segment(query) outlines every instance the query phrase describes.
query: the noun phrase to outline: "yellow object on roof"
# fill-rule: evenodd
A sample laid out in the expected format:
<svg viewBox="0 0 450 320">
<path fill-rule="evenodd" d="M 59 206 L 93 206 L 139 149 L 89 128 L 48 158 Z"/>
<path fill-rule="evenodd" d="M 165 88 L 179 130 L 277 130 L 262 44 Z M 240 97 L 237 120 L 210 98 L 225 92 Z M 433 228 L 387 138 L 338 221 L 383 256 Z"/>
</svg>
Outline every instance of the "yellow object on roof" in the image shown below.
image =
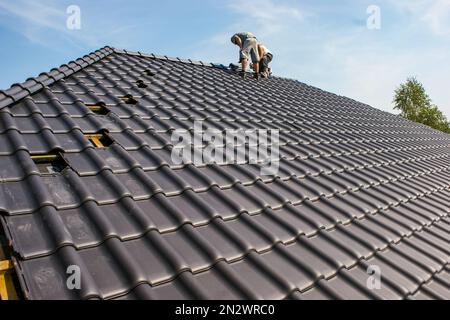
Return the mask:
<svg viewBox="0 0 450 320">
<path fill-rule="evenodd" d="M 102 134 L 93 134 L 91 135 L 85 135 L 86 138 L 97 148 L 103 148 L 104 146 L 102 141 L 100 140 L 104 137 L 103 136 Z"/>
<path fill-rule="evenodd" d="M 14 268 L 11 260 L 2 260 L 0 263 L 0 300 L 17 300 L 18 298 L 13 281 L 12 277 L 12 273 Z"/>
</svg>

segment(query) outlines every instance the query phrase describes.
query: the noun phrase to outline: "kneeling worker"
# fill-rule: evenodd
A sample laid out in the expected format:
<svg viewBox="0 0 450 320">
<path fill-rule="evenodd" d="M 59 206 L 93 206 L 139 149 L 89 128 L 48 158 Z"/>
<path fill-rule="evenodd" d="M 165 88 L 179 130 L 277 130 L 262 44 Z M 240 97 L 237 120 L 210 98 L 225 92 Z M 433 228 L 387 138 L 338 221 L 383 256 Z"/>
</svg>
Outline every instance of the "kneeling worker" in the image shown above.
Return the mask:
<svg viewBox="0 0 450 320">
<path fill-rule="evenodd" d="M 256 37 L 252 33 L 248 32 L 243 32 L 234 34 L 231 38 L 231 42 L 236 45 L 240 47 L 240 61 L 242 64 L 242 70 L 244 78 L 245 76 L 245 72 L 247 68 L 248 64 L 248 60 L 251 58 L 253 64 L 253 68 L 256 79 L 259 77 L 259 60 L 260 60 L 258 48 L 258 43 Z"/>
<path fill-rule="evenodd" d="M 266 78 L 270 76 L 271 72 L 269 67 L 269 63 L 271 62 L 273 58 L 273 54 L 272 53 L 266 46 L 262 44 L 258 44 L 258 52 L 260 57 L 259 68 L 259 72 L 263 78 Z"/>
</svg>

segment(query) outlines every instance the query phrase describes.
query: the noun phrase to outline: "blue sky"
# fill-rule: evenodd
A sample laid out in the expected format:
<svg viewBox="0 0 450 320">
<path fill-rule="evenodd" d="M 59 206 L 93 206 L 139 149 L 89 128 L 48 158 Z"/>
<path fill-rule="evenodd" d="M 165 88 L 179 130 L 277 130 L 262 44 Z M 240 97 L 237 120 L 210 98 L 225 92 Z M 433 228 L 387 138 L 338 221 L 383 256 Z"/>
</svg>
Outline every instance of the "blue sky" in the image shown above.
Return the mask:
<svg viewBox="0 0 450 320">
<path fill-rule="evenodd" d="M 393 90 L 409 76 L 417 76 L 424 84 L 433 101 L 450 117 L 450 0 L 343 0 L 339 1 L 311 0 L 298 1 L 290 0 L 169 0 L 162 1 L 136 0 L 121 1 L 52 0 L 0 0 L 0 89 L 8 88 L 12 83 L 19 82 L 84 55 L 106 45 L 125 49 L 227 64 L 237 60 L 237 49 L 228 40 L 235 31 L 251 31 L 275 53 L 272 69 L 276 75 L 290 77 L 338 94 L 344 95 L 391 112 Z M 77 5 L 81 11 L 81 30 L 69 30 L 65 24 L 69 16 L 66 11 L 69 5 Z M 373 30 L 367 29 L 367 8 L 371 5 L 379 6 L 381 12 L 380 29 Z"/>
</svg>

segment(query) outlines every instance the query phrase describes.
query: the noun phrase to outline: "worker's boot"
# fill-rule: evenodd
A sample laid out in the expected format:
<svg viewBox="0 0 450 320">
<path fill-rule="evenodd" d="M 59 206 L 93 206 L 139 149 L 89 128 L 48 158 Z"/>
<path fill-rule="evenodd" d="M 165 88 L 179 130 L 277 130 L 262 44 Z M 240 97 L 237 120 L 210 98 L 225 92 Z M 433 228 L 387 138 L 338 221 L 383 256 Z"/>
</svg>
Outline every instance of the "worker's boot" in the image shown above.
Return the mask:
<svg viewBox="0 0 450 320">
<path fill-rule="evenodd" d="M 258 81 L 259 81 L 261 76 L 260 75 L 259 73 L 254 73 L 253 75 L 255 80 L 256 79 Z"/>
<path fill-rule="evenodd" d="M 246 78 L 246 72 L 244 71 L 240 71 L 239 74 L 242 78 L 244 81 Z"/>
<path fill-rule="evenodd" d="M 239 70 L 239 65 L 232 63 L 231 64 L 230 62 L 229 67 L 232 71 L 236 71 L 235 72 Z"/>
</svg>

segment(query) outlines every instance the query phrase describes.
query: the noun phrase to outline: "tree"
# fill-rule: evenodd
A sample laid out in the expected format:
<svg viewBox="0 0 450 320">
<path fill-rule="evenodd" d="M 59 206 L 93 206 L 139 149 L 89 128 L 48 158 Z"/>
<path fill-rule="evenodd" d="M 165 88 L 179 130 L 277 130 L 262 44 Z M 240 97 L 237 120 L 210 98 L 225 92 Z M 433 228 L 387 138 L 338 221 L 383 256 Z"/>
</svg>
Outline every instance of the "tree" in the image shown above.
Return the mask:
<svg viewBox="0 0 450 320">
<path fill-rule="evenodd" d="M 447 119 L 437 106 L 432 104 L 430 98 L 426 92 L 424 86 L 414 77 L 410 77 L 406 82 L 402 84 L 395 90 L 394 103 L 395 104 L 394 109 L 399 110 L 402 117 L 415 122 L 421 123 L 443 132 L 450 133 L 450 124 Z"/>
</svg>

